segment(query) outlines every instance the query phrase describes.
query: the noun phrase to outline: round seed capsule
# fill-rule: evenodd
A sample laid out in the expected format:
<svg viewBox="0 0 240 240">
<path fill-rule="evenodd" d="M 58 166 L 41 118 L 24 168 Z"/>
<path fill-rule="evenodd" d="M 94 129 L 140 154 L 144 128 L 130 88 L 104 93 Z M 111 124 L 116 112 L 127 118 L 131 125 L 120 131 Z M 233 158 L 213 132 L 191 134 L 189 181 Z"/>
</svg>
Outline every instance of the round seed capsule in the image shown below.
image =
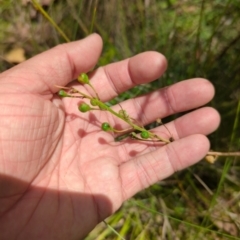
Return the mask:
<svg viewBox="0 0 240 240">
<path fill-rule="evenodd" d="M 205 158 L 205 160 L 212 164 L 218 159 L 214 156 L 212 155 L 207 155 Z"/>
<path fill-rule="evenodd" d="M 140 135 L 141 135 L 141 138 L 145 139 L 149 138 L 149 132 L 147 131 L 142 131 Z"/>
<path fill-rule="evenodd" d="M 91 108 L 88 104 L 84 103 L 81 103 L 78 108 L 80 112 L 86 112 L 90 110 L 91 110 Z"/>
<path fill-rule="evenodd" d="M 79 75 L 77 79 L 80 83 L 84 84 L 88 84 L 89 83 L 89 79 L 87 74 L 85 73 L 83 73 Z"/>
<path fill-rule="evenodd" d="M 93 98 L 90 100 L 91 105 L 93 106 L 97 106 L 97 100 Z"/>
<path fill-rule="evenodd" d="M 61 97 L 68 97 L 69 95 L 65 92 L 67 91 L 61 90 L 58 92 L 58 95 Z"/>
<path fill-rule="evenodd" d="M 110 127 L 109 123 L 105 122 L 103 124 L 102 122 L 101 128 L 103 131 L 107 131 L 111 130 L 111 125 Z"/>
</svg>

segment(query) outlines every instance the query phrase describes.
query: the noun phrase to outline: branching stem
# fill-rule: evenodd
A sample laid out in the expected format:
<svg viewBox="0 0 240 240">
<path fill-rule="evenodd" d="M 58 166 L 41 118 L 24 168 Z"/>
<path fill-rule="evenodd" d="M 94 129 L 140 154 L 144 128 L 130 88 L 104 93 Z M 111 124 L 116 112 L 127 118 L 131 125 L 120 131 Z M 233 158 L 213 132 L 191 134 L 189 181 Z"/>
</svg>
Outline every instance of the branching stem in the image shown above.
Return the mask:
<svg viewBox="0 0 240 240">
<path fill-rule="evenodd" d="M 219 156 L 240 156 L 240 152 L 221 152 L 210 151 L 206 154 L 208 155 Z"/>
<path fill-rule="evenodd" d="M 96 91 L 89 81 L 87 80 L 89 79 L 83 79 L 85 80 L 85 84 L 89 85 L 93 90 L 96 96 L 97 97 L 92 97 L 74 88 L 58 86 L 56 84 L 56 87 L 60 88 L 59 95 L 63 97 L 78 98 L 84 98 L 89 99 L 91 103 L 94 106 L 96 106 L 100 109 L 94 108 L 88 108 L 91 110 L 98 110 L 107 111 L 111 113 L 111 114 L 124 121 L 131 127 L 130 130 L 141 132 L 147 132 L 149 137 L 148 138 L 150 139 L 144 139 L 134 133 L 131 134 L 133 138 L 139 139 L 145 141 L 156 140 L 164 143 L 168 143 L 172 142 L 168 139 L 163 138 L 145 129 L 145 128 L 134 123 L 130 117 L 125 117 L 127 116 L 126 112 L 122 108 L 121 112 L 117 112 L 115 111 L 110 107 L 101 101 Z M 129 131 L 129 129 L 123 130 L 118 130 L 114 129 L 114 132 L 124 132 Z M 63 91 L 65 90 L 69 91 L 67 92 Z M 83 83 L 81 78 L 81 83 Z"/>
</svg>

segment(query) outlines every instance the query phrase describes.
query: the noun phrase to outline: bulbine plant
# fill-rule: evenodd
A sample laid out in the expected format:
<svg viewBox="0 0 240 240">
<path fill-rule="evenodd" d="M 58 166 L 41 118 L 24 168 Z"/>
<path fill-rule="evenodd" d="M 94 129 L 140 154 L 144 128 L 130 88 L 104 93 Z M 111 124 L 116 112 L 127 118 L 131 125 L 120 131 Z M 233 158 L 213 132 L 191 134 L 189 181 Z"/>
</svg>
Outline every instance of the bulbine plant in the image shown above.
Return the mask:
<svg viewBox="0 0 240 240">
<path fill-rule="evenodd" d="M 129 116 L 126 110 L 122 109 L 120 104 L 121 109 L 117 112 L 100 100 L 99 96 L 89 80 L 89 76 L 85 73 L 81 73 L 77 79 L 79 83 L 89 85 L 96 95 L 93 97 L 81 92 L 75 88 L 58 86 L 57 87 L 61 88 L 58 94 L 61 97 L 88 99 L 90 101 L 90 105 L 84 102 L 79 104 L 78 110 L 83 113 L 93 110 L 107 111 L 111 114 L 125 122 L 129 125 L 129 128 L 122 130 L 118 130 L 113 127 L 107 122 L 103 122 L 101 126 L 102 131 L 111 132 L 118 134 L 124 134 L 125 136 L 129 136 L 134 139 L 145 141 L 149 141 L 160 142 L 164 144 L 167 144 L 173 141 L 173 138 L 171 137 L 168 139 L 162 137 L 148 130 L 134 119 Z M 118 141 L 124 138 L 122 137 L 118 137 L 114 140 Z M 160 119 L 156 120 L 161 123 Z"/>
<path fill-rule="evenodd" d="M 172 137 L 170 132 L 164 124 L 163 125 L 169 133 L 171 137 L 168 139 L 160 136 L 148 130 L 134 119 L 129 116 L 126 110 L 123 109 L 119 103 L 121 109 L 117 112 L 115 111 L 105 103 L 101 101 L 96 90 L 92 85 L 87 74 L 83 73 L 78 76 L 77 80 L 79 83 L 88 85 L 94 92 L 95 96 L 90 96 L 80 91 L 75 88 L 71 87 L 55 86 L 60 88 L 58 95 L 63 98 L 65 97 L 72 98 L 89 99 L 90 104 L 83 102 L 78 105 L 78 110 L 83 113 L 96 110 L 106 111 L 125 122 L 129 125 L 129 128 L 121 130 L 115 128 L 111 126 L 108 122 L 104 122 L 101 124 L 101 128 L 103 131 L 110 132 L 120 135 L 121 136 L 116 137 L 114 141 L 121 141 L 123 138 L 128 137 L 137 140 L 152 142 L 158 142 L 163 144 L 167 144 L 174 141 L 173 137 Z M 210 163 L 214 163 L 219 156 L 240 156 L 240 152 L 221 152 L 209 151 L 204 159 Z M 155 120 L 160 124 L 162 123 L 160 119 Z"/>
</svg>

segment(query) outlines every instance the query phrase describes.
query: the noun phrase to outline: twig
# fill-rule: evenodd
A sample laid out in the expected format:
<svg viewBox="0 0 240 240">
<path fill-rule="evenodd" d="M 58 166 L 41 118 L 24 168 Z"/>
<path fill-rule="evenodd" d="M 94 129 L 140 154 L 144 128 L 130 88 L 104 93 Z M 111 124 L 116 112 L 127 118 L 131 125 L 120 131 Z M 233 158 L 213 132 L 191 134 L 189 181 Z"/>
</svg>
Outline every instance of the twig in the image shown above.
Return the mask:
<svg viewBox="0 0 240 240">
<path fill-rule="evenodd" d="M 240 156 L 240 152 L 220 152 L 210 151 L 206 154 L 208 155 L 221 156 Z"/>
</svg>

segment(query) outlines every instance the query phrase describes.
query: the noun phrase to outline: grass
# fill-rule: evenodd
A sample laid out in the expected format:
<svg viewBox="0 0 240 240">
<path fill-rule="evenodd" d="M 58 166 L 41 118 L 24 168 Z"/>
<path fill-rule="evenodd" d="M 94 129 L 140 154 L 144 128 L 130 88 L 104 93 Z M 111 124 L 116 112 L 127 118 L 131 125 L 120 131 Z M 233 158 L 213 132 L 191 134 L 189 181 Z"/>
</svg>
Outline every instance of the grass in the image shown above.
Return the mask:
<svg viewBox="0 0 240 240">
<path fill-rule="evenodd" d="M 184 1 L 168 0 L 164 1 L 120 0 L 96 1 L 58 0 L 43 7 L 50 16 L 71 40 L 82 38 L 94 30 L 103 37 L 104 45 L 103 53 L 98 64 L 103 65 L 126 58 L 146 50 L 155 50 L 163 53 L 168 59 L 168 70 L 160 80 L 156 80 L 153 84 L 143 85 L 119 96 L 110 102 L 113 104 L 136 95 L 186 79 L 198 76 L 209 79 L 214 85 L 216 89 L 216 95 L 214 99 L 209 105 L 214 107 L 220 112 L 222 119 L 221 125 L 217 131 L 209 136 L 213 149 L 217 151 L 240 151 L 240 85 L 240 43 L 240 6 L 238 0 L 212 1 L 196 0 L 192 1 L 188 0 Z M 89 235 L 86 239 L 121 239 L 111 228 L 115 229 L 120 235 L 126 239 L 240 239 L 240 211 L 239 207 L 240 191 L 240 171 L 239 157 L 219 157 L 216 163 L 212 165 L 204 161 L 165 180 L 160 182 L 141 192 L 123 204 L 120 210 L 106 220 L 108 227 L 104 223 L 100 223 Z M 3 60 L 3 55 L 15 46 L 25 49 L 27 58 L 65 41 L 42 15 L 35 11 L 30 4 L 25 4 L 11 0 L 1 0 L 0 39 L 1 65 L 1 72 L 14 65 Z M 168 121 L 177 116 L 173 116 L 164 120 Z"/>
</svg>

